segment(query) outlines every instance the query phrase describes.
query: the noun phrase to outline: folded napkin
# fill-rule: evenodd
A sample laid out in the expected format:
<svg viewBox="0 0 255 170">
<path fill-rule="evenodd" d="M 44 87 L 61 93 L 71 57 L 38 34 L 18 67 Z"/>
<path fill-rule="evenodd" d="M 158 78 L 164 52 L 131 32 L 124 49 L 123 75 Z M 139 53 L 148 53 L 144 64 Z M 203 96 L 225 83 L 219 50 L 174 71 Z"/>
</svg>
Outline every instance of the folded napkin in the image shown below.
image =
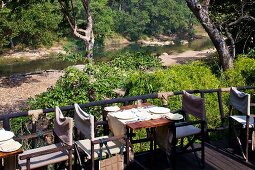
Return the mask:
<svg viewBox="0 0 255 170">
<path fill-rule="evenodd" d="M 11 152 L 19 149 L 22 145 L 18 142 L 12 139 L 10 139 L 6 141 L 1 144 L 0 145 L 0 151 L 3 152 Z"/>
</svg>

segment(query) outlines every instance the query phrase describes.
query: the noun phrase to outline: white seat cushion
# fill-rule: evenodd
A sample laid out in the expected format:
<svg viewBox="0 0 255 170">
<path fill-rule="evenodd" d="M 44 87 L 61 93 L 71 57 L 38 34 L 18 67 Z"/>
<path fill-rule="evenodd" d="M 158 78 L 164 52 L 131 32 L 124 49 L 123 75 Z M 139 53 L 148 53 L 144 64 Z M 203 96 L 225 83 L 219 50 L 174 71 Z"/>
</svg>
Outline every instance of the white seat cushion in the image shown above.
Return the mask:
<svg viewBox="0 0 255 170">
<path fill-rule="evenodd" d="M 181 138 L 186 137 L 192 135 L 199 134 L 201 131 L 201 129 L 196 127 L 192 125 L 188 125 L 188 126 L 177 127 L 176 130 L 176 138 Z"/>
<path fill-rule="evenodd" d="M 60 162 L 68 160 L 68 152 L 66 151 L 60 151 L 58 152 L 57 152 L 40 156 L 31 158 L 30 161 L 30 168 L 33 169 L 41 167 L 59 162 Z M 55 148 L 62 146 L 62 144 L 58 143 L 59 144 L 54 144 L 38 148 L 34 149 L 27 150 L 25 151 L 21 154 L 18 156 L 34 153 L 41 151 L 47 150 Z M 18 162 L 22 170 L 26 170 L 27 169 L 26 165 L 26 161 L 28 160 L 20 160 L 19 158 Z"/>
<path fill-rule="evenodd" d="M 239 123 L 243 125 L 243 128 L 247 127 L 246 126 L 246 116 L 244 115 L 232 115 L 234 116 L 230 116 L 230 117 Z M 249 122 L 249 126 L 251 129 L 254 125 L 254 118 L 252 117 L 251 116 Z"/>
<path fill-rule="evenodd" d="M 91 159 L 91 140 L 89 139 L 83 139 L 85 140 L 80 140 L 75 142 L 79 148 L 81 148 L 87 155 L 88 159 Z M 107 144 L 110 150 L 111 154 L 115 154 L 120 153 L 120 149 L 122 145 L 121 142 L 117 141 L 108 141 Z M 100 148 L 100 146 L 101 145 L 98 144 L 94 145 L 94 158 L 98 158 L 98 152 Z M 102 148 L 102 154 L 104 157 L 108 153 L 104 145 Z M 103 137 L 98 137 L 93 140 L 95 140 L 104 138 L 108 138 L 108 136 L 101 136 Z"/>
</svg>

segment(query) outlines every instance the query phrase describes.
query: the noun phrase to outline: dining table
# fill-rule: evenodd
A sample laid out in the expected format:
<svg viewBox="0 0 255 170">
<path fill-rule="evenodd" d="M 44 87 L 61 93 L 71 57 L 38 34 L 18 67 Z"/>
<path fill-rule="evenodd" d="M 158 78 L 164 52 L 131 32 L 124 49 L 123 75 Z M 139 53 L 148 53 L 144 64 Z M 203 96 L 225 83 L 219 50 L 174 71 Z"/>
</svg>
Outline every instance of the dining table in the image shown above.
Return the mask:
<svg viewBox="0 0 255 170">
<path fill-rule="evenodd" d="M 21 148 L 20 148 L 16 150 L 11 152 L 4 152 L 0 151 L 0 170 L 2 170 L 3 168 L 2 164 L 2 160 L 4 160 L 4 169 L 10 170 L 16 170 L 17 166 L 16 168 L 17 160 L 17 156 L 22 153 L 23 153 L 23 149 Z"/>
<path fill-rule="evenodd" d="M 126 140 L 126 144 L 127 164 L 129 163 L 129 158 L 130 150 L 132 144 L 137 143 L 141 141 L 150 141 L 150 150 L 152 154 L 155 148 L 156 144 L 163 145 L 167 145 L 170 149 L 171 145 L 171 131 L 169 127 L 175 122 L 175 120 L 171 120 L 171 116 L 175 114 L 170 112 L 170 109 L 153 105 L 149 103 L 143 103 L 139 105 L 133 105 L 121 106 L 119 109 L 112 112 L 108 112 L 107 116 L 108 122 L 109 127 L 114 136 L 121 136 L 125 135 L 127 136 Z M 148 134 L 146 139 L 138 140 L 133 140 L 134 132 L 141 129 L 146 129 Z"/>
</svg>

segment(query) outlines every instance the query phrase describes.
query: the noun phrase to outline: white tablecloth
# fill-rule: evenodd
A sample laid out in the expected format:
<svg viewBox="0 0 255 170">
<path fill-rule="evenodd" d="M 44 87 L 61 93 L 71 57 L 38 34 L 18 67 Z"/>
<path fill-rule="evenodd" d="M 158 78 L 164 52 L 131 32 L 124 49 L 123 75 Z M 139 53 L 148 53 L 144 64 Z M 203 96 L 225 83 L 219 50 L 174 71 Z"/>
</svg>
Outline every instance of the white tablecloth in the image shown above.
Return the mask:
<svg viewBox="0 0 255 170">
<path fill-rule="evenodd" d="M 130 111 L 136 116 L 132 119 L 125 120 L 123 119 L 118 119 L 115 115 L 122 111 L 116 112 L 109 112 L 107 116 L 108 122 L 109 127 L 114 136 L 122 136 L 126 134 L 126 124 L 128 123 L 147 120 L 153 119 L 157 119 L 162 117 L 166 117 L 168 115 L 173 113 L 159 114 L 152 114 L 149 110 L 149 108 L 145 108 L 139 109 L 134 108 L 129 110 Z M 162 147 L 167 150 L 170 150 L 170 146 L 172 139 L 172 133 L 168 126 L 164 126 L 156 128 L 156 141 L 159 146 Z"/>
</svg>

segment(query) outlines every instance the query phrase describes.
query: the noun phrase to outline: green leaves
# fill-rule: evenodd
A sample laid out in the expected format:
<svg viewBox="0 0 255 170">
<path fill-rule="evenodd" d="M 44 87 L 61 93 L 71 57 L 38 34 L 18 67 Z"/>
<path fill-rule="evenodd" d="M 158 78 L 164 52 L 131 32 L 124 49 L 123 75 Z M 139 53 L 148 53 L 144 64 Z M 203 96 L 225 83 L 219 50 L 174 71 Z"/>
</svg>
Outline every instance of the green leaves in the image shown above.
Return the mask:
<svg viewBox="0 0 255 170">
<path fill-rule="evenodd" d="M 62 17 L 59 12 L 58 6 L 49 2 L 32 2 L 28 1 L 22 5 L 14 2 L 10 2 L 5 8 L 0 9 L 0 32 L 6 32 L 0 35 L 0 48 L 9 43 L 12 38 L 13 44 L 23 44 L 29 46 L 37 47 L 41 45 L 46 45 L 50 46 L 57 37 L 56 30 L 58 29 L 58 25 L 61 21 Z"/>
</svg>

